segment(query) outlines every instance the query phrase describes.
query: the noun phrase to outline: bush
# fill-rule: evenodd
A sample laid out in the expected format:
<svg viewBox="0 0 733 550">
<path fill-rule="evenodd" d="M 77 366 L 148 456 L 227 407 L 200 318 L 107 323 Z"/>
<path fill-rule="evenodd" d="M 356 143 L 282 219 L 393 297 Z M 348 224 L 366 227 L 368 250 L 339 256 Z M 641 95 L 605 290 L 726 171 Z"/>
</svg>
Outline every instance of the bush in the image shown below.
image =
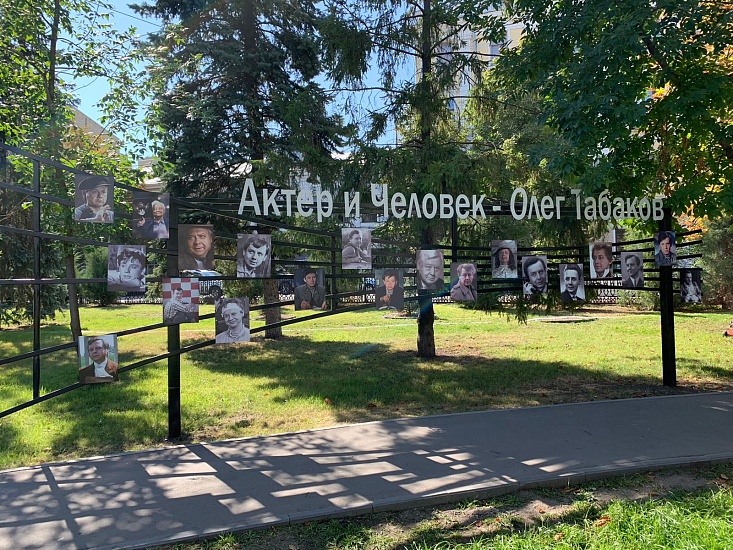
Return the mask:
<svg viewBox="0 0 733 550">
<path fill-rule="evenodd" d="M 704 301 L 709 304 L 720 305 L 726 309 L 733 309 L 733 217 L 705 221 L 706 232 L 703 237 L 703 242 L 700 248 L 702 257 L 697 264 L 703 268 L 702 288 Z"/>
<path fill-rule="evenodd" d="M 101 306 L 109 305 L 114 303 L 119 293 L 107 291 L 107 286 L 108 252 L 106 247 L 96 247 L 85 252 L 84 256 L 85 260 L 85 266 L 83 270 L 82 277 L 88 279 L 94 279 L 103 278 L 105 282 L 86 283 L 79 285 L 80 296 L 88 302 L 96 303 Z"/>
</svg>

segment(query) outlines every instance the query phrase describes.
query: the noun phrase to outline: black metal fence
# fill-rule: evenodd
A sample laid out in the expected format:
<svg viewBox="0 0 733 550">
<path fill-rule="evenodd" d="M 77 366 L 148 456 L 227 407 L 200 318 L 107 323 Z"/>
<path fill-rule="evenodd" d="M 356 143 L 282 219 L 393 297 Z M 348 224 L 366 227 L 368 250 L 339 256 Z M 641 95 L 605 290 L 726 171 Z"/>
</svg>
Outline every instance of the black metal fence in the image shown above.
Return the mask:
<svg viewBox="0 0 733 550">
<path fill-rule="evenodd" d="M 238 204 L 230 200 L 201 200 L 170 197 L 170 239 L 156 242 L 146 250 L 165 259 L 167 277 L 177 277 L 177 228 L 180 220 L 214 223 L 218 248 L 226 252 L 215 256 L 217 265 L 225 274 L 202 278 L 203 282 L 226 286 L 242 280 L 236 277 L 236 232 L 260 228 L 272 233 L 273 275 L 278 281 L 279 301 L 265 304 L 260 296 L 252 296 L 252 311 L 293 305 L 293 271 L 306 262 L 290 258 L 308 256 L 307 265 L 326 270 L 328 309 L 305 316 L 282 320 L 252 329 L 251 333 L 353 310 L 374 307 L 374 270 L 362 271 L 342 270 L 340 261 L 341 231 L 326 230 L 254 216 L 251 212 L 238 213 Z M 114 243 L 102 232 L 97 239 L 45 230 L 42 203 L 56 205 L 56 216 L 70 216 L 74 203 L 67 197 L 58 197 L 42 189 L 42 169 L 52 169 L 67 176 L 86 173 L 60 163 L 0 143 L 0 150 L 6 150 L 9 164 L 17 157 L 33 166 L 31 181 L 15 182 L 0 181 L 0 189 L 12 194 L 32 210 L 27 226 L 0 224 L 0 232 L 24 236 L 32 241 L 33 269 L 30 277 L 0 279 L 0 287 L 27 286 L 33 290 L 33 339 L 31 351 L 0 359 L 0 366 L 32 360 L 32 397 L 0 412 L 0 418 L 81 387 L 80 382 L 42 393 L 42 364 L 53 364 L 53 357 L 61 351 L 75 349 L 76 341 L 45 347 L 41 341 L 42 288 L 51 285 L 106 283 L 106 279 L 44 277 L 40 264 L 44 243 L 67 242 L 79 248 L 104 247 Z M 645 287 L 635 291 L 660 293 L 662 305 L 662 327 L 665 367 L 665 384 L 675 385 L 674 370 L 673 274 L 676 270 L 654 267 L 652 237 L 642 240 L 613 243 L 615 255 L 628 249 L 645 253 Z M 120 337 L 168 327 L 168 351 L 119 367 L 121 373 L 165 359 L 169 361 L 169 438 L 180 436 L 180 355 L 215 343 L 214 339 L 181 346 L 179 325 L 165 325 L 161 322 L 115 332 Z M 443 249 L 446 261 L 476 263 L 479 294 L 498 293 L 510 300 L 522 300 L 522 279 L 492 279 L 491 243 L 478 247 L 459 246 L 454 225 L 454 241 L 447 245 L 430 247 Z M 417 301 L 415 254 L 421 243 L 372 238 L 373 269 L 403 269 L 406 275 L 405 297 L 407 305 Z M 558 264 L 588 262 L 588 244 L 578 246 L 518 248 L 518 255 L 541 254 L 548 257 L 548 281 L 551 288 L 559 288 Z M 585 280 L 586 287 L 595 303 L 615 303 L 621 288 L 621 279 Z M 161 303 L 160 297 L 149 293 L 128 293 L 117 298 L 121 304 Z M 694 238 L 697 232 L 679 233 L 678 259 L 694 259 L 698 254 L 680 254 L 685 248 L 700 243 Z M 121 210 L 114 212 L 118 223 L 131 223 L 132 215 Z M 433 300 L 439 302 L 451 301 L 447 291 L 434 293 Z M 508 208 L 493 211 L 491 215 L 509 215 Z M 148 283 L 160 283 L 163 277 L 147 277 Z M 130 186 L 116 185 L 128 193 L 137 190 Z M 659 228 L 666 229 L 671 223 L 668 217 Z M 205 319 L 214 317 L 212 313 L 199 317 Z M 616 273 L 621 271 L 616 258 Z"/>
</svg>

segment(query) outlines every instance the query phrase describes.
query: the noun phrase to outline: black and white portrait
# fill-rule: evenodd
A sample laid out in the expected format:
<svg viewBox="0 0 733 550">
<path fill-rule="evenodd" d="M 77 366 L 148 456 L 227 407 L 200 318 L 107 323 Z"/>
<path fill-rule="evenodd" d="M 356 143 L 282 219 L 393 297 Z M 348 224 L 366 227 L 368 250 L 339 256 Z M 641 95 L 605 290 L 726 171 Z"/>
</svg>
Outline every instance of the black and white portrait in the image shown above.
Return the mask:
<svg viewBox="0 0 733 550">
<path fill-rule="evenodd" d="M 594 242 L 589 245 L 590 269 L 590 279 L 609 279 L 614 277 L 613 266 L 612 242 Z"/>
<path fill-rule="evenodd" d="M 444 256 L 442 250 L 434 250 L 418 250 L 416 255 L 417 277 L 417 286 L 418 290 L 443 290 L 445 284 L 444 279 Z"/>
<path fill-rule="evenodd" d="M 118 369 L 117 334 L 112 334 L 100 336 L 79 336 L 78 341 L 79 368 L 78 381 L 82 384 L 106 383 L 118 380 Z"/>
<path fill-rule="evenodd" d="M 267 278 L 271 276 L 271 235 L 267 234 L 239 234 L 237 242 L 237 277 L 242 278 Z"/>
<path fill-rule="evenodd" d="M 305 310 L 320 310 L 326 308 L 326 291 L 324 282 L 325 276 L 323 268 L 302 267 L 295 270 L 294 277 L 294 303 L 296 311 Z"/>
<path fill-rule="evenodd" d="M 169 223 L 169 208 L 170 200 L 169 193 L 162 193 L 158 194 L 135 190 L 133 193 L 132 206 L 133 204 L 132 221 L 133 234 L 136 238 L 145 239 L 168 239 L 170 226 Z"/>
<path fill-rule="evenodd" d="M 146 245 L 108 245 L 108 290 L 112 291 L 133 292 L 146 292 Z"/>
<path fill-rule="evenodd" d="M 540 294 L 545 295 L 548 291 L 548 267 L 546 255 L 531 255 L 529 256 L 523 256 L 521 260 L 522 273 L 523 295 L 529 295 Z"/>
<path fill-rule="evenodd" d="M 372 269 L 372 259 L 371 250 L 372 246 L 371 235 L 371 230 L 362 228 L 342 228 L 342 269 Z"/>
<path fill-rule="evenodd" d="M 621 252 L 621 259 L 622 281 L 622 288 L 643 288 L 644 284 L 643 255 L 641 252 Z"/>
<path fill-rule="evenodd" d="M 672 266 L 677 266 L 676 251 L 676 240 L 675 233 L 671 231 L 662 231 L 655 234 L 654 238 L 655 248 L 655 264 L 657 267 Z"/>
<path fill-rule="evenodd" d="M 517 248 L 516 241 L 510 240 L 494 240 L 491 242 L 492 258 L 492 278 L 518 278 L 517 261 Z"/>
<path fill-rule="evenodd" d="M 465 302 L 472 302 L 477 300 L 477 269 L 475 263 L 465 262 L 453 262 L 451 265 L 451 283 L 450 296 L 454 301 Z"/>
<path fill-rule="evenodd" d="M 404 291 L 403 274 L 401 269 L 381 269 L 375 271 L 375 277 L 378 285 L 375 289 L 375 303 L 378 310 L 402 310 L 404 307 Z"/>
<path fill-rule="evenodd" d="M 75 174 L 75 199 L 74 220 L 81 222 L 98 223 L 105 223 L 110 224 L 114 222 L 114 178 L 110 176 Z"/>
<path fill-rule="evenodd" d="M 249 299 L 245 297 L 243 298 L 223 298 L 221 305 L 221 314 L 224 323 L 224 327 L 217 328 L 215 340 L 217 344 L 224 344 L 250 341 L 249 316 Z"/>
<path fill-rule="evenodd" d="M 561 293 L 560 295 L 561 301 L 567 302 L 576 301 L 581 301 L 585 300 L 585 294 L 583 272 L 583 265 L 582 264 L 569 263 L 571 264 L 560 264 L 560 287 Z"/>
<path fill-rule="evenodd" d="M 682 302 L 687 303 L 702 303 L 702 296 L 701 269 L 682 269 L 680 272 L 680 294 Z"/>
</svg>

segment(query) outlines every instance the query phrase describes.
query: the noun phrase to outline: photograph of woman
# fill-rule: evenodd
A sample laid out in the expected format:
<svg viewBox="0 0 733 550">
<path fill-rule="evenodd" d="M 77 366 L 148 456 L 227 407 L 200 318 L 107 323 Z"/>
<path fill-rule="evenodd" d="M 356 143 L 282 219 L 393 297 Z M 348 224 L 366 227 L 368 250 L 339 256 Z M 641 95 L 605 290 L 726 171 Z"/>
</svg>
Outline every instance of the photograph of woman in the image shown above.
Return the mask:
<svg viewBox="0 0 733 550">
<path fill-rule="evenodd" d="M 249 298 L 227 298 L 223 299 L 221 309 L 221 314 L 225 324 L 225 329 L 217 333 L 215 338 L 216 344 L 224 344 L 250 341 L 249 316 Z"/>
<path fill-rule="evenodd" d="M 518 278 L 517 265 L 517 246 L 515 241 L 511 240 L 495 240 L 491 242 L 492 256 L 492 278 Z"/>
</svg>

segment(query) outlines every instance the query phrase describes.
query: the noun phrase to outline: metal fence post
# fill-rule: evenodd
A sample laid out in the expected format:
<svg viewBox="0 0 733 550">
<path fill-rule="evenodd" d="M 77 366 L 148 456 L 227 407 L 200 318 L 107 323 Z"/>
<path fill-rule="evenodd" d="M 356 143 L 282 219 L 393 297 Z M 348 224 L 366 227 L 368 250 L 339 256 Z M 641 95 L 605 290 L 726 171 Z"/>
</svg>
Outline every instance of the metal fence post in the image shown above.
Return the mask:
<svg viewBox="0 0 733 550">
<path fill-rule="evenodd" d="M 168 439 L 172 440 L 181 437 L 181 422 L 180 353 L 168 357 Z M 178 203 L 171 197 L 169 218 L 170 222 L 170 233 L 167 244 L 166 275 L 170 277 L 178 274 L 178 255 L 169 253 L 178 251 Z M 168 326 L 168 352 L 178 352 L 180 348 L 180 325 L 176 324 Z"/>
<path fill-rule="evenodd" d="M 36 281 L 33 285 L 33 350 L 37 351 L 41 349 L 40 329 L 41 319 L 41 288 L 40 281 L 42 277 L 41 264 L 41 240 L 39 234 L 41 230 L 40 169 L 40 162 L 37 160 L 33 160 L 33 188 L 35 195 L 32 200 L 33 208 L 33 229 L 34 233 L 33 238 L 33 276 Z M 32 377 L 33 391 L 33 398 L 36 399 L 40 397 L 40 354 L 33 357 Z"/>
<path fill-rule="evenodd" d="M 674 300 L 672 270 L 672 266 L 659 266 L 660 281 L 659 285 L 661 318 L 662 360 L 663 374 L 663 385 L 673 387 L 677 385 L 676 374 L 676 359 L 674 325 Z M 672 216 L 670 208 L 664 208 L 664 217 L 659 222 L 659 231 L 672 231 Z"/>
</svg>

